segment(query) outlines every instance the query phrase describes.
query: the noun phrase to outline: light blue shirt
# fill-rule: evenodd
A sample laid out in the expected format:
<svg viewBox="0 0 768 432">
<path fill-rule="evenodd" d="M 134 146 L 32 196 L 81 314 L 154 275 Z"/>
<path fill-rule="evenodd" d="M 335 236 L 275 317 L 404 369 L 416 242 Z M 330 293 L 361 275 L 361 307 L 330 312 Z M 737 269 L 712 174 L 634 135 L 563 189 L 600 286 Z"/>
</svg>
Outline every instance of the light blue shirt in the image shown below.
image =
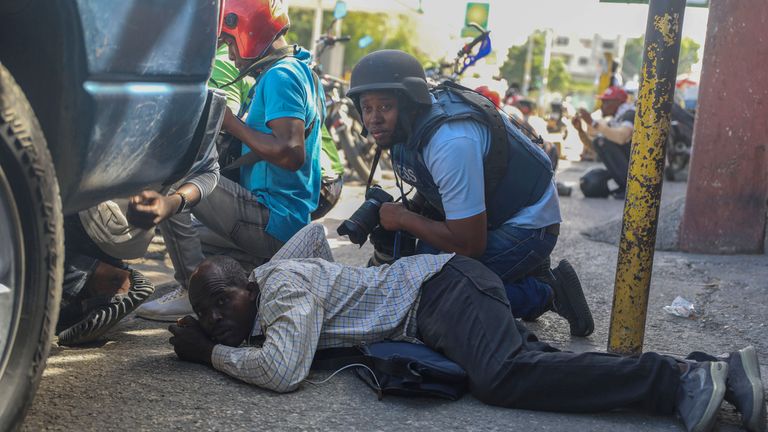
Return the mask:
<svg viewBox="0 0 768 432">
<path fill-rule="evenodd" d="M 310 58 L 309 52 L 302 49 L 298 58 L 286 57 L 268 70 L 256 85 L 246 121 L 249 127 L 266 134 L 273 133 L 266 123 L 279 118 L 297 118 L 303 120 L 306 128 L 318 118 L 310 134 L 305 140 L 305 162 L 298 171 L 293 172 L 264 161 L 241 168 L 241 185 L 252 192 L 260 203 L 269 208 L 270 214 L 266 232 L 284 243 L 310 221 L 310 214 L 318 205 L 321 181 L 320 155 L 321 141 L 320 132 L 322 125 L 317 114 L 316 93 L 315 85 L 310 68 L 307 63 Z M 243 155 L 251 151 L 243 144 Z"/>
<path fill-rule="evenodd" d="M 446 122 L 438 129 L 423 150 L 424 161 L 440 191 L 444 210 L 448 220 L 464 219 L 481 213 L 486 210 L 485 201 L 483 161 L 490 146 L 490 136 L 488 128 L 473 120 L 466 119 Z M 554 178 L 539 201 L 532 205 L 522 209 L 504 223 L 527 229 L 537 229 L 561 222 L 561 216 Z"/>
</svg>

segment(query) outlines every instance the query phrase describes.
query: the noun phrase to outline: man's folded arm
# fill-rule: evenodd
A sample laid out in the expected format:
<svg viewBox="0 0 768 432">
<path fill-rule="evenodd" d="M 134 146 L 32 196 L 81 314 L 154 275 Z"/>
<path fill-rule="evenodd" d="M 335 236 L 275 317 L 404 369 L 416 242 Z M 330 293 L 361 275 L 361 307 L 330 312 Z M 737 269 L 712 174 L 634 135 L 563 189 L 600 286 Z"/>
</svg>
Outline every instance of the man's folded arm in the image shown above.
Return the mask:
<svg viewBox="0 0 768 432">
<path fill-rule="evenodd" d="M 316 258 L 321 258 L 328 261 L 334 261 L 331 250 L 326 238 L 324 229 L 322 225 L 315 223 L 311 223 L 300 230 L 284 244 L 276 254 L 272 257 L 272 261 L 283 259 Z"/>
<path fill-rule="evenodd" d="M 319 338 L 323 311 L 311 293 L 305 290 L 295 288 L 292 282 L 284 282 L 281 287 L 277 298 L 269 302 L 267 310 L 262 311 L 262 317 L 267 323 L 263 347 L 233 347 L 218 345 L 214 347 L 211 360 L 214 368 L 243 381 L 278 392 L 289 392 L 295 390 L 301 381 L 305 379 L 309 372 Z M 279 313 L 270 312 L 270 308 L 281 308 Z"/>
</svg>

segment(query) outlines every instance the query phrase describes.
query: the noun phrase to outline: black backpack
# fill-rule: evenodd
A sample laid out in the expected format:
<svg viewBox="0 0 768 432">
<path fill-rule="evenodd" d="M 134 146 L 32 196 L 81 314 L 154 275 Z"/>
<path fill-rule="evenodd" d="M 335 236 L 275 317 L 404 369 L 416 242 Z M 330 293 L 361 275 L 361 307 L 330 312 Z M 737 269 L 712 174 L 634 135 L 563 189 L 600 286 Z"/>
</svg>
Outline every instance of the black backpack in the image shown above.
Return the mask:
<svg viewBox="0 0 768 432">
<path fill-rule="evenodd" d="M 379 401 L 386 395 L 439 397 L 450 400 L 459 400 L 467 391 L 467 375 L 463 368 L 439 353 L 424 345 L 406 342 L 385 341 L 351 348 L 331 348 L 318 351 L 312 363 L 312 370 L 336 371 L 354 366 L 356 375 L 378 394 Z"/>
<path fill-rule="evenodd" d="M 605 198 L 609 196 L 610 192 L 608 185 L 610 174 L 607 169 L 598 167 L 588 170 L 580 179 L 580 188 L 585 197 L 590 198 Z"/>
</svg>

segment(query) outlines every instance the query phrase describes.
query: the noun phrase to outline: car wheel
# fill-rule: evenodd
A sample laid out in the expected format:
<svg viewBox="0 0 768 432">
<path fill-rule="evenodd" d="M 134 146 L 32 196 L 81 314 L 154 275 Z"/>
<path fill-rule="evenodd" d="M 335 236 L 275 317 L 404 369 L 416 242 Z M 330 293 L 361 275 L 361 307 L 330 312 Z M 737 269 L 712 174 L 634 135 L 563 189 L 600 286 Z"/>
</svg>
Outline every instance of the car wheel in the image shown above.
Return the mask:
<svg viewBox="0 0 768 432">
<path fill-rule="evenodd" d="M 63 273 L 63 230 L 61 201 L 53 164 L 43 133 L 28 101 L 8 71 L 0 64 L 0 240 L 0 341 L 0 430 L 12 430 L 20 425 L 33 397 L 46 362 L 58 313 Z"/>
</svg>

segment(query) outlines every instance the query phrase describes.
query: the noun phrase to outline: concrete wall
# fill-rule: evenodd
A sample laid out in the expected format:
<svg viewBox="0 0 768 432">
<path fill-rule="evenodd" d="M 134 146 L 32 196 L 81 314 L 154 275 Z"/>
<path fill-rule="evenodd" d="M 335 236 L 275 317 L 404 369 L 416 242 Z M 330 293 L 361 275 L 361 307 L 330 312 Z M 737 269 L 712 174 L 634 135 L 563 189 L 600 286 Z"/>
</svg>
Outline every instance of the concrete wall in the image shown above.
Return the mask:
<svg viewBox="0 0 768 432">
<path fill-rule="evenodd" d="M 699 102 L 694 134 L 693 154 L 688 182 L 687 200 L 681 230 L 681 249 L 692 252 L 707 253 L 760 253 L 764 252 L 766 229 L 766 203 L 768 199 L 768 33 L 764 24 L 768 21 L 768 3 L 764 0 L 711 0 L 709 19 L 701 78 Z"/>
</svg>

